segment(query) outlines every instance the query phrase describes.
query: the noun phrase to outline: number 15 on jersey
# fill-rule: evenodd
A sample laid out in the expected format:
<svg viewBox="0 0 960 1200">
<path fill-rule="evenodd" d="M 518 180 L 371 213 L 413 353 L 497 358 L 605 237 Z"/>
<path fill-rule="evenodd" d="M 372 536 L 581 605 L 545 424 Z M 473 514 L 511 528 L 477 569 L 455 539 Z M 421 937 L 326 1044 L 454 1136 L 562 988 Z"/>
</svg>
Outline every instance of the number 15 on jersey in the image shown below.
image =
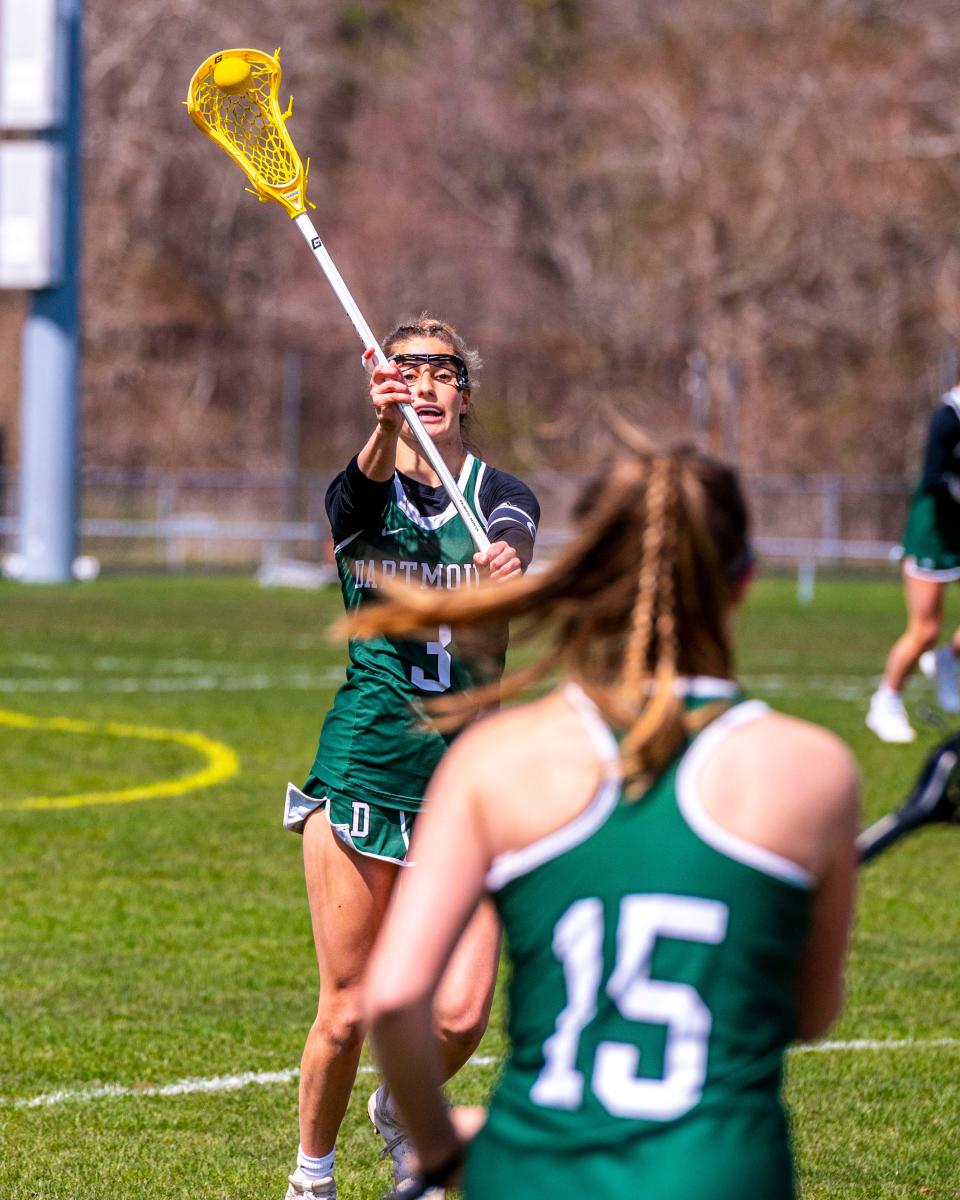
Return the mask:
<svg viewBox="0 0 960 1200">
<path fill-rule="evenodd" d="M 728 907 L 719 901 L 672 895 L 627 895 L 621 900 L 617 931 L 617 960 L 605 990 L 619 1012 L 630 1021 L 667 1026 L 663 1076 L 652 1078 L 638 1076 L 640 1053 L 636 1044 L 601 1040 L 596 1049 L 589 1082 L 593 1093 L 610 1114 L 627 1118 L 666 1121 L 682 1115 L 698 1104 L 706 1077 L 708 1044 L 713 1018 L 697 990 L 688 984 L 656 979 L 649 973 L 657 937 L 712 944 L 722 943 L 727 933 Z M 603 905 L 598 898 L 585 898 L 575 902 L 555 925 L 552 951 L 563 967 L 567 1002 L 543 1048 L 545 1064 L 531 1090 L 531 1099 L 540 1106 L 572 1110 L 581 1106 L 586 1079 L 577 1062 L 581 1036 L 598 1011 L 598 998 L 603 980 Z"/>
</svg>

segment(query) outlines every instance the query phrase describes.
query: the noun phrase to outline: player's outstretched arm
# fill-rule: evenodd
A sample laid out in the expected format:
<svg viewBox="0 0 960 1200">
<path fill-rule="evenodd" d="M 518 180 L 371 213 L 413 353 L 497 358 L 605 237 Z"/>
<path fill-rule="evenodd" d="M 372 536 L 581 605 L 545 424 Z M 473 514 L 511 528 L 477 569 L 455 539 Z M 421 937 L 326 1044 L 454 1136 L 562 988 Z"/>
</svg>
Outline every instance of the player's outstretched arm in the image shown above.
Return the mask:
<svg viewBox="0 0 960 1200">
<path fill-rule="evenodd" d="M 489 858 L 470 792 L 477 752 L 471 735 L 464 735 L 446 755 L 431 782 L 409 853 L 415 868 L 402 873 L 368 969 L 365 996 L 366 1012 L 379 1065 L 407 1124 L 423 1169 L 430 1171 L 455 1161 L 460 1141 L 442 1096 L 443 1069 L 433 1021 L 432 1000 L 453 950 L 484 891 Z"/>
<path fill-rule="evenodd" d="M 798 1038 L 808 1040 L 823 1036 L 839 1017 L 844 1002 L 844 974 L 855 904 L 858 857 L 856 842 L 860 811 L 858 771 L 847 747 L 825 731 L 817 730 L 821 743 L 816 761 L 807 755 L 808 770 L 814 777 L 806 782 L 815 789 L 810 799 L 811 822 L 818 849 L 812 870 L 816 880 L 807 942 L 801 957 L 795 989 Z"/>
</svg>

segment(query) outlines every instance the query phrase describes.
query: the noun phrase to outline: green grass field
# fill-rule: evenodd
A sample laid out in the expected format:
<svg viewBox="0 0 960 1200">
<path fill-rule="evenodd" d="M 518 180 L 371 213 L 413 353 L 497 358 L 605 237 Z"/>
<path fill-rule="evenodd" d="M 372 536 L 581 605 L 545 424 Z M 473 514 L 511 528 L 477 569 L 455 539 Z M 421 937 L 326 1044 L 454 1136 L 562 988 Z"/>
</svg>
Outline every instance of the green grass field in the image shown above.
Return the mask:
<svg viewBox="0 0 960 1200">
<path fill-rule="evenodd" d="M 0 1196 L 5 1200 L 103 1200 L 140 1195 L 176 1200 L 280 1200 L 297 1145 L 295 1068 L 315 1004 L 316 977 L 297 840 L 279 828 L 283 788 L 308 772 L 322 715 L 342 672 L 343 651 L 324 634 L 339 594 L 260 590 L 250 581 L 130 578 L 64 588 L 0 587 L 0 1115 Z M 960 828 L 922 830 L 864 871 L 845 1016 L 825 1046 L 791 1054 L 788 1080 L 805 1198 L 960 1197 L 957 1128 L 960 1109 Z M 820 582 L 812 605 L 800 607 L 791 581 L 759 582 L 740 622 L 742 673 L 750 690 L 789 711 L 828 725 L 851 743 L 863 768 L 866 821 L 896 805 L 939 730 L 923 722 L 917 746 L 884 747 L 862 727 L 866 698 L 903 616 L 898 584 Z M 337 1152 L 343 1200 L 379 1197 L 389 1180 L 363 1111 L 373 1078 L 360 1079 Z M 456 1100 L 482 1102 L 503 1048 L 499 1008 L 480 1052 L 486 1062 L 468 1067 L 452 1086 Z M 925 683 L 914 683 L 910 707 L 931 699 Z"/>
</svg>

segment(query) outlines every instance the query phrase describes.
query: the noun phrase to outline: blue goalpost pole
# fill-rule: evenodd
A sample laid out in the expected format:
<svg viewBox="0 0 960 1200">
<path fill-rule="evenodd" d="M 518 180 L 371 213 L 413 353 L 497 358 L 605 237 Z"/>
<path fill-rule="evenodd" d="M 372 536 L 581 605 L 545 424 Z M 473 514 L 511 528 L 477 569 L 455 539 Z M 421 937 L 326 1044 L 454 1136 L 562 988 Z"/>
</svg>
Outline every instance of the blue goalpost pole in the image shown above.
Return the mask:
<svg viewBox="0 0 960 1200">
<path fill-rule="evenodd" d="M 57 51 L 66 55 L 68 85 L 65 121 L 43 134 L 63 156 L 59 187 L 53 198 L 54 224 L 62 238 L 62 273 L 55 285 L 32 291 L 23 337 L 21 460 L 19 500 L 19 551 L 23 561 L 19 576 L 24 582 L 51 583 L 70 581 L 77 545 L 78 442 L 81 360 L 80 277 L 82 182 L 81 159 L 82 123 L 82 32 L 83 0 L 59 0 L 58 34 L 64 41 Z"/>
</svg>

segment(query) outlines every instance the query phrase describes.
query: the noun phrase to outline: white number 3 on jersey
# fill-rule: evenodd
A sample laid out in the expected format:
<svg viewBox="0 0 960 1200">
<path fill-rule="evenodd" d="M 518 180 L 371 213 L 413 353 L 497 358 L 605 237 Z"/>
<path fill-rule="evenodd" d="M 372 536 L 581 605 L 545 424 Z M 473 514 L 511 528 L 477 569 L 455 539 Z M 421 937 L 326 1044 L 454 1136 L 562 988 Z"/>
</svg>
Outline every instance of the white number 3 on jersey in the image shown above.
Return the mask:
<svg viewBox="0 0 960 1200">
<path fill-rule="evenodd" d="M 448 690 L 451 683 L 451 667 L 452 659 L 447 647 L 452 639 L 452 629 L 446 625 L 440 625 L 438 631 L 438 640 L 425 643 L 426 652 L 437 659 L 437 675 L 435 679 L 427 676 L 423 669 L 417 666 L 411 667 L 411 681 L 420 691 L 441 692 Z"/>
</svg>

